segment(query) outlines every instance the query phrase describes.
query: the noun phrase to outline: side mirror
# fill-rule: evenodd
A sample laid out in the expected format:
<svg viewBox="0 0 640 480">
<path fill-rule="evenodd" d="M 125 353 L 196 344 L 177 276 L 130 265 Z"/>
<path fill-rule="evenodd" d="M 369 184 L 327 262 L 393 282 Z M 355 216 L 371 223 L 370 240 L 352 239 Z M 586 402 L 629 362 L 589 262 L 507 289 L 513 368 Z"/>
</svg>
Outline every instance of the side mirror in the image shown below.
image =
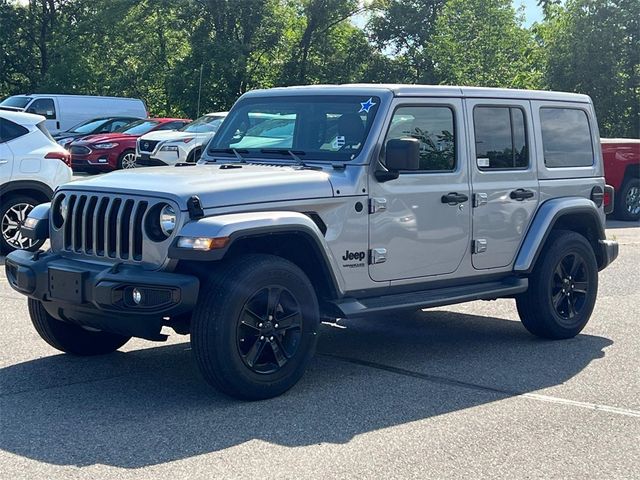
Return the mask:
<svg viewBox="0 0 640 480">
<path fill-rule="evenodd" d="M 386 170 L 379 170 L 375 172 L 376 178 L 382 182 L 395 179 L 399 177 L 399 171 L 404 170 L 420 170 L 420 158 L 419 153 L 420 145 L 420 141 L 414 138 L 406 137 L 404 138 L 389 140 L 386 145 L 385 162 Z"/>
<path fill-rule="evenodd" d="M 420 158 L 419 153 L 420 145 L 420 141 L 414 138 L 406 137 L 407 138 L 393 139 L 389 140 L 386 145 L 385 160 L 385 165 L 389 171 L 412 170 L 420 170 Z"/>
</svg>

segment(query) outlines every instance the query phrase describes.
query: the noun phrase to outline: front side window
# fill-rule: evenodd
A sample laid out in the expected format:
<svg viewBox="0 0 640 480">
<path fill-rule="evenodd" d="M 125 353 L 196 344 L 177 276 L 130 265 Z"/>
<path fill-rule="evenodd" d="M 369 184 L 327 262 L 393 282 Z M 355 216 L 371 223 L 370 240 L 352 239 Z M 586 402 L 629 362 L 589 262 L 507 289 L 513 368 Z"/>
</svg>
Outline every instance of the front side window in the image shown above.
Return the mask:
<svg viewBox="0 0 640 480">
<path fill-rule="evenodd" d="M 390 140 L 410 137 L 420 140 L 420 171 L 453 171 L 456 164 L 455 153 L 454 116 L 452 108 L 437 106 L 408 106 L 400 107 L 395 111 L 384 144 Z"/>
<path fill-rule="evenodd" d="M 10 141 L 24 135 L 28 133 L 28 129 L 20 125 L 0 117 L 0 143 L 2 143 Z"/>
<path fill-rule="evenodd" d="M 524 114 L 522 109 L 514 107 L 482 107 L 474 108 L 474 124 L 476 151 L 476 162 L 479 170 L 498 170 L 527 168 L 529 161 Z"/>
<path fill-rule="evenodd" d="M 26 112 L 44 116 L 49 119 L 55 119 L 56 117 L 55 105 L 53 99 L 47 98 L 38 98 L 32 102 Z"/>
<path fill-rule="evenodd" d="M 592 166 L 594 162 L 594 155 L 591 134 L 587 115 L 584 110 L 568 108 L 540 108 L 540 117 L 545 165 L 551 168 Z"/>
<path fill-rule="evenodd" d="M 351 160 L 358 154 L 364 145 L 380 102 L 379 97 L 346 95 L 326 96 L 310 96 L 273 97 L 267 98 L 249 98 L 238 103 L 222 123 L 220 130 L 209 145 L 209 151 L 213 153 L 231 149 L 236 149 L 260 156 L 278 155 L 290 158 L 289 149 L 306 160 Z"/>
</svg>

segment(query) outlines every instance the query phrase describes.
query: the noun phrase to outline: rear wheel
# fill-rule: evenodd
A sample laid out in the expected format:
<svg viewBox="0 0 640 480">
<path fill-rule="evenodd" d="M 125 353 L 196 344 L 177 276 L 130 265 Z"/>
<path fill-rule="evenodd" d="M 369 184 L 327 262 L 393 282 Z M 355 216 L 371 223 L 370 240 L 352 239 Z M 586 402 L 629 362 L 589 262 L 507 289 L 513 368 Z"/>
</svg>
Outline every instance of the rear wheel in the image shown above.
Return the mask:
<svg viewBox="0 0 640 480">
<path fill-rule="evenodd" d="M 21 232 L 21 228 L 29 214 L 37 204 L 42 203 L 27 195 L 15 195 L 3 200 L 0 206 L 0 253 L 5 254 L 18 249 L 22 249 L 34 251 L 40 248 L 44 242 L 43 240 L 32 240 L 24 236 Z"/>
<path fill-rule="evenodd" d="M 133 150 L 126 150 L 118 157 L 118 169 L 126 169 L 137 168 L 138 166 L 136 158 L 135 151 Z"/>
<path fill-rule="evenodd" d="M 281 394 L 291 388 L 302 376 L 315 351 L 319 321 L 319 309 L 314 289 L 306 275 L 294 263 L 269 255 L 245 255 L 219 267 L 215 275 L 202 289 L 198 303 L 192 317 L 191 334 L 192 349 L 199 368 L 207 382 L 228 395 L 241 399 L 254 400 L 270 398 Z"/>
<path fill-rule="evenodd" d="M 618 196 L 618 200 L 615 205 L 615 217 L 621 220 L 634 221 L 640 220 L 640 179 L 633 178 L 626 181 L 623 185 Z"/>
<path fill-rule="evenodd" d="M 594 252 L 589 242 L 580 234 L 568 231 L 554 231 L 550 236 L 529 280 L 529 290 L 516 298 L 518 312 L 523 324 L 528 331 L 537 336 L 552 339 L 564 339 L 574 337 L 584 328 L 590 317 L 594 307 L 598 288 L 598 271 Z"/>
<path fill-rule="evenodd" d="M 43 340 L 53 347 L 63 352 L 81 356 L 88 356 L 106 354 L 115 351 L 126 343 L 131 337 L 100 331 L 88 330 L 76 325 L 58 320 L 47 313 L 41 302 L 30 298 L 28 304 L 30 318 L 36 330 Z"/>
</svg>

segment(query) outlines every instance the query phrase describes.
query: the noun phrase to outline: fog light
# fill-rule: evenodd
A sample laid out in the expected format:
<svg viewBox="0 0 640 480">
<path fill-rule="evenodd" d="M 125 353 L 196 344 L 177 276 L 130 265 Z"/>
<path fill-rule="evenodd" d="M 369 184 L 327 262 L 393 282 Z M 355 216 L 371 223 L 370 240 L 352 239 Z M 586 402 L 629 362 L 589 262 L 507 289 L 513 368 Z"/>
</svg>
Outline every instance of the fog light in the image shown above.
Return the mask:
<svg viewBox="0 0 640 480">
<path fill-rule="evenodd" d="M 134 288 L 132 291 L 132 296 L 133 302 L 137 305 L 139 305 L 142 301 L 143 298 L 142 293 L 138 288 Z"/>
</svg>

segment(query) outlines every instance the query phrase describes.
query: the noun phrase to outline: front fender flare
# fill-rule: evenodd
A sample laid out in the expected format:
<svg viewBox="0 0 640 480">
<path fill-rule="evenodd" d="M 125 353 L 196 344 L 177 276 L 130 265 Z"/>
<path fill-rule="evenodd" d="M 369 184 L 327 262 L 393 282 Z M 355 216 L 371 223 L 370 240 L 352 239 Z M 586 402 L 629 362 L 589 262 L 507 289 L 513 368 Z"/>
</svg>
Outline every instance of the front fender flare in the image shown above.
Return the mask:
<svg viewBox="0 0 640 480">
<path fill-rule="evenodd" d="M 604 241 L 606 237 L 603 225 L 604 219 L 599 210 L 591 200 L 581 197 L 562 197 L 549 200 L 543 203 L 538 210 L 532 222 L 522 243 L 514 265 L 514 271 L 518 273 L 527 274 L 531 272 L 554 225 L 562 216 L 574 214 L 586 214 L 591 216 L 597 228 L 599 240 Z"/>
<path fill-rule="evenodd" d="M 182 260 L 207 261 L 215 261 L 223 259 L 234 243 L 241 239 L 269 235 L 290 233 L 303 235 L 316 247 L 316 251 L 325 264 L 326 269 L 337 292 L 344 292 L 344 282 L 340 275 L 338 266 L 319 228 L 310 217 L 300 212 L 284 211 L 266 211 L 260 212 L 234 213 L 207 217 L 185 224 L 180 231 L 170 246 L 168 254 L 171 259 Z M 177 246 L 179 237 L 229 238 L 227 244 L 222 248 L 205 251 L 188 250 Z"/>
</svg>

